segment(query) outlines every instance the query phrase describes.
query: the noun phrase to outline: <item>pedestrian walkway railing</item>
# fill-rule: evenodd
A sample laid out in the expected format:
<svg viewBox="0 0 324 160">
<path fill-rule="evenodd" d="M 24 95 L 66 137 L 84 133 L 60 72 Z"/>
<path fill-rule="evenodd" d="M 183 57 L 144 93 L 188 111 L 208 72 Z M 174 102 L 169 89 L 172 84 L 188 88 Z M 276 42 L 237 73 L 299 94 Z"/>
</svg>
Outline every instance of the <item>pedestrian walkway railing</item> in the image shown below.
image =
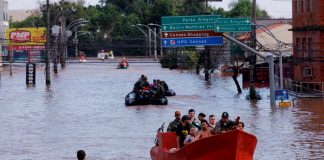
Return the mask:
<svg viewBox="0 0 324 160">
<path fill-rule="evenodd" d="M 324 82 L 304 82 L 296 81 L 289 79 L 284 79 L 284 88 L 290 90 L 292 94 L 298 97 L 324 97 Z"/>
</svg>

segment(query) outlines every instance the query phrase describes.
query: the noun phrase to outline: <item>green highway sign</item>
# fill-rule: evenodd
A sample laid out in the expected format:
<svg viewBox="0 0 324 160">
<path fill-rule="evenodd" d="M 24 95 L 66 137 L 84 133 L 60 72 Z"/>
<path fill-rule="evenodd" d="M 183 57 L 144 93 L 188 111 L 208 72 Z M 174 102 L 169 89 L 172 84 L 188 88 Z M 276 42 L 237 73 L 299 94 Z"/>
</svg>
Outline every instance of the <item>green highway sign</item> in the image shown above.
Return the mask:
<svg viewBox="0 0 324 160">
<path fill-rule="evenodd" d="M 218 32 L 250 32 L 251 30 L 251 25 L 229 25 L 225 26 L 215 25 L 215 31 Z"/>
<path fill-rule="evenodd" d="M 186 31 L 203 30 L 214 30 L 214 26 L 215 27 L 213 22 L 209 23 L 192 23 L 176 24 L 166 24 L 168 25 L 162 24 L 162 30 L 163 32 L 168 31 Z"/>
<path fill-rule="evenodd" d="M 162 17 L 162 31 L 164 32 L 185 31 L 194 31 L 213 30 L 217 32 L 250 32 L 251 30 L 251 19 L 249 18 L 220 18 L 220 15 L 196 15 L 194 16 L 172 16 Z"/>
<path fill-rule="evenodd" d="M 221 18 L 221 15 L 196 15 L 194 16 L 166 16 L 162 17 L 162 25 L 171 24 L 191 23 L 207 23 L 214 22 L 216 18 Z"/>
<path fill-rule="evenodd" d="M 249 18 L 216 18 L 218 19 L 214 19 L 216 20 L 214 21 L 216 25 L 251 25 L 251 19 Z"/>
<path fill-rule="evenodd" d="M 215 26 L 214 30 L 217 32 L 250 32 L 251 30 L 251 19 L 249 18 L 217 18 L 219 19 L 215 19 Z"/>
</svg>

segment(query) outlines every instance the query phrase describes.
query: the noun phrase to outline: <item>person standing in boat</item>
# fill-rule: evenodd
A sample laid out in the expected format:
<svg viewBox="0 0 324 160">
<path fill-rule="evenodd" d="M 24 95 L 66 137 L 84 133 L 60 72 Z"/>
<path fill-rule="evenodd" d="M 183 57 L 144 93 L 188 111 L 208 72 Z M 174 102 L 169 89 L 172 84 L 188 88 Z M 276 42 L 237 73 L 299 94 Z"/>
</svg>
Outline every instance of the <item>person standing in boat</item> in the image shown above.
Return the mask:
<svg viewBox="0 0 324 160">
<path fill-rule="evenodd" d="M 215 128 L 216 124 L 216 116 L 212 114 L 209 116 L 209 127 L 213 129 Z"/>
<path fill-rule="evenodd" d="M 171 122 L 169 124 L 167 130 L 167 132 L 176 132 L 177 128 L 177 127 L 181 122 L 181 115 L 180 111 L 175 111 L 175 119 Z"/>
<path fill-rule="evenodd" d="M 216 124 L 215 129 L 216 130 L 214 130 L 216 134 L 219 133 L 223 133 L 233 128 L 234 126 L 234 121 L 230 120 L 229 117 L 228 113 L 227 112 L 223 112 L 222 115 L 221 121 L 220 119 Z"/>
<path fill-rule="evenodd" d="M 190 117 L 190 126 L 194 126 L 196 128 L 196 132 L 200 130 L 201 129 L 200 124 L 196 118 L 195 117 L 195 110 L 194 109 L 190 109 L 188 112 L 188 114 Z"/>
<path fill-rule="evenodd" d="M 190 128 L 189 123 L 190 125 L 190 119 L 188 115 L 183 115 L 181 119 L 181 123 L 177 126 L 176 134 L 177 148 L 179 149 L 184 146 L 184 141 L 186 137 L 189 133 Z"/>
</svg>

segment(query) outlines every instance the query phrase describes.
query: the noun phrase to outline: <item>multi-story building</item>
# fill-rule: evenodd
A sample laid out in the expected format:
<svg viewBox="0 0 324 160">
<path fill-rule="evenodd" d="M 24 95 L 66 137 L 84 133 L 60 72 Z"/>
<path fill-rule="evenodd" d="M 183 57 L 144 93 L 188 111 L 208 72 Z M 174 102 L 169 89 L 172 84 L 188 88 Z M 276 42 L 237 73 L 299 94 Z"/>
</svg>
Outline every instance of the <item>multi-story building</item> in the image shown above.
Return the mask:
<svg viewBox="0 0 324 160">
<path fill-rule="evenodd" d="M 293 9 L 293 29 L 292 27 L 293 35 L 293 43 L 294 47 L 293 56 L 293 72 L 292 79 L 295 84 L 295 89 L 304 92 L 305 90 L 308 92 L 324 92 L 324 0 L 294 0 L 292 5 Z"/>
<path fill-rule="evenodd" d="M 8 6 L 8 1 L 6 0 L 0 0 L 0 38 L 4 38 L 4 34 L 5 30 L 9 27 L 9 19 L 7 14 Z"/>
</svg>

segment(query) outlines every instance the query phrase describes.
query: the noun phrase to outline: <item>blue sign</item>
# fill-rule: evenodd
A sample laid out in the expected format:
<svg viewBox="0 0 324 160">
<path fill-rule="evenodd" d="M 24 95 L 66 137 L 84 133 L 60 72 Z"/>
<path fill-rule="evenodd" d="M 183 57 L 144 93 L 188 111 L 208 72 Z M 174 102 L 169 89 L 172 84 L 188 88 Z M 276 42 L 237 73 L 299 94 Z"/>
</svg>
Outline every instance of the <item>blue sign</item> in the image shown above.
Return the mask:
<svg viewBox="0 0 324 160">
<path fill-rule="evenodd" d="M 192 46 L 198 46 L 215 45 L 223 45 L 223 37 L 219 36 L 215 36 L 213 37 L 205 37 L 187 38 L 163 38 L 162 41 L 162 47 L 175 47 Z"/>
<path fill-rule="evenodd" d="M 289 100 L 289 94 L 288 90 L 275 90 L 275 100 Z"/>
</svg>

